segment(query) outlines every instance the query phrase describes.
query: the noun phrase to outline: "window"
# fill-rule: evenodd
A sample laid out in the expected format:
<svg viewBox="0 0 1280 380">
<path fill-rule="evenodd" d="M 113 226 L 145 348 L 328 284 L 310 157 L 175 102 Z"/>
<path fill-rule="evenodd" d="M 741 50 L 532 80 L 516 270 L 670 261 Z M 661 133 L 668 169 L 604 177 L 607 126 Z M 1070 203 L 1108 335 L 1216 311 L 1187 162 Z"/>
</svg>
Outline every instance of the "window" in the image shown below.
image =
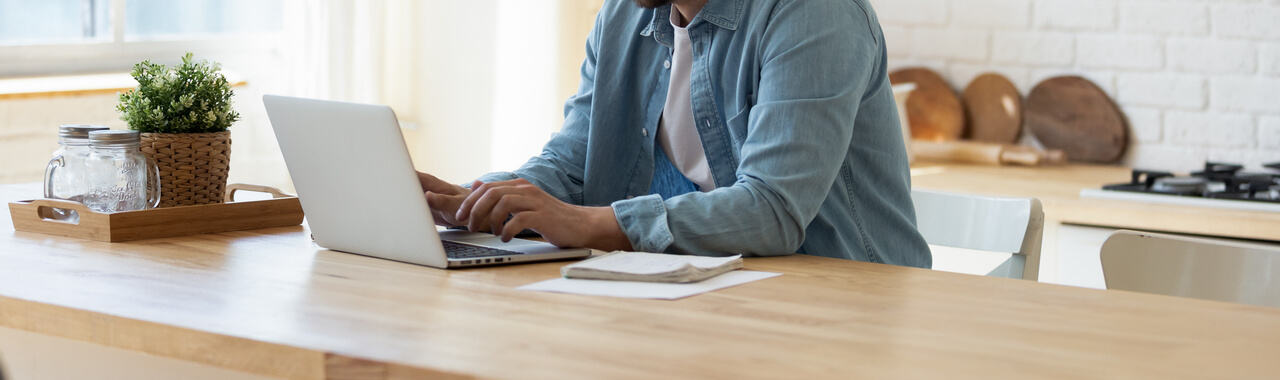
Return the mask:
<svg viewBox="0 0 1280 380">
<path fill-rule="evenodd" d="M 81 0 L 0 0 L 0 45 L 25 45 L 90 42 L 104 40 L 105 35 L 109 37 L 107 1 Z"/>
<path fill-rule="evenodd" d="M 126 40 L 146 40 L 203 37 L 215 37 L 221 35 L 246 34 L 280 31 L 282 16 L 282 1 L 246 0 L 186 0 L 182 1 L 164 0 L 127 0 L 124 35 Z"/>
<path fill-rule="evenodd" d="M 0 0 L 0 76 L 37 76 L 91 72 L 125 72 L 135 63 L 146 59 L 172 62 L 189 50 L 206 57 L 269 51 L 284 24 L 285 0 Z"/>
</svg>

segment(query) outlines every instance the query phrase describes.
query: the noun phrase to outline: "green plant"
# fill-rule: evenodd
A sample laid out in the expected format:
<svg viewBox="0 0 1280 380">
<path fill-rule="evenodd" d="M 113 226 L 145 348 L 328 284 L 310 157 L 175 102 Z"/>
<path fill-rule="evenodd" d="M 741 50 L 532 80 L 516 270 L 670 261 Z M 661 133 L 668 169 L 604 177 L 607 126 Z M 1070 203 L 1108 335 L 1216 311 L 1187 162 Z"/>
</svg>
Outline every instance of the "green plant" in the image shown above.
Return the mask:
<svg viewBox="0 0 1280 380">
<path fill-rule="evenodd" d="M 138 83 L 137 88 L 119 95 L 118 110 L 130 129 L 146 133 L 206 133 L 226 131 L 240 116 L 232 108 L 231 99 L 233 95 L 230 84 L 219 71 L 222 65 L 206 61 L 194 62 L 192 53 L 188 53 L 183 57 L 181 65 L 171 68 L 161 64 L 154 64 L 148 60 L 135 65 L 131 74 Z"/>
</svg>

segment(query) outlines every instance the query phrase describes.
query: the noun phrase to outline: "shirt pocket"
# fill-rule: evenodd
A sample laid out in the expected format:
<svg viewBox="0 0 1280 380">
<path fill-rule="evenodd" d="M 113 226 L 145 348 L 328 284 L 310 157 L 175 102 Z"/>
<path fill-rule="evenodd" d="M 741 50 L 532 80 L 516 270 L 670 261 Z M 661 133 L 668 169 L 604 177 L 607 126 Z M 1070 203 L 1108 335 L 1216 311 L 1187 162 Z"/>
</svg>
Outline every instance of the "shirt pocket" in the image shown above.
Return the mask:
<svg viewBox="0 0 1280 380">
<path fill-rule="evenodd" d="M 734 115 L 728 118 L 726 122 L 736 151 L 740 150 L 747 137 L 749 120 L 751 111 L 756 101 L 755 93 L 751 93 L 746 96 L 747 101 L 741 106 Z"/>
</svg>

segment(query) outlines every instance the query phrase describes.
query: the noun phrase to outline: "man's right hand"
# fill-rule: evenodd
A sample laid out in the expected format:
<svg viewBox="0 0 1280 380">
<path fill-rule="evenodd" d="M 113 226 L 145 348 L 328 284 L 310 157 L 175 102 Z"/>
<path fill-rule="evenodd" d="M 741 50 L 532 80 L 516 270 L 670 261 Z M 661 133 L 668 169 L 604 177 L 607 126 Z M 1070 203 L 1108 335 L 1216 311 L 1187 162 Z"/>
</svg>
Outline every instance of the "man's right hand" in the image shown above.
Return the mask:
<svg viewBox="0 0 1280 380">
<path fill-rule="evenodd" d="M 450 227 L 467 225 L 467 221 L 456 219 L 457 211 L 472 190 L 446 182 L 426 173 L 416 172 L 436 224 L 441 226 Z"/>
</svg>

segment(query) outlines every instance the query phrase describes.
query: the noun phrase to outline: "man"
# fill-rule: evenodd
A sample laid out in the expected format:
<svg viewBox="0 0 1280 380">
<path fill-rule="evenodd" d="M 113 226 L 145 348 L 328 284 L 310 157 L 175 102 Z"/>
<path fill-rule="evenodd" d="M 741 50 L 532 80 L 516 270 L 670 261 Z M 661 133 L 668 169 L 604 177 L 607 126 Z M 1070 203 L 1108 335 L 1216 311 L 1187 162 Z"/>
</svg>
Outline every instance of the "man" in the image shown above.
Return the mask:
<svg viewBox="0 0 1280 380">
<path fill-rule="evenodd" d="M 588 42 L 579 92 L 567 101 L 564 127 L 545 146 L 543 152 L 512 173 L 491 173 L 463 188 L 421 173 L 424 190 L 438 223 L 500 234 L 504 240 L 529 228 L 557 246 L 712 255 L 741 254 L 766 256 L 797 253 L 930 268 L 930 252 L 916 229 L 906 157 L 886 69 L 885 46 L 877 18 L 866 0 L 633 0 L 609 0 L 599 14 Z"/>
</svg>

